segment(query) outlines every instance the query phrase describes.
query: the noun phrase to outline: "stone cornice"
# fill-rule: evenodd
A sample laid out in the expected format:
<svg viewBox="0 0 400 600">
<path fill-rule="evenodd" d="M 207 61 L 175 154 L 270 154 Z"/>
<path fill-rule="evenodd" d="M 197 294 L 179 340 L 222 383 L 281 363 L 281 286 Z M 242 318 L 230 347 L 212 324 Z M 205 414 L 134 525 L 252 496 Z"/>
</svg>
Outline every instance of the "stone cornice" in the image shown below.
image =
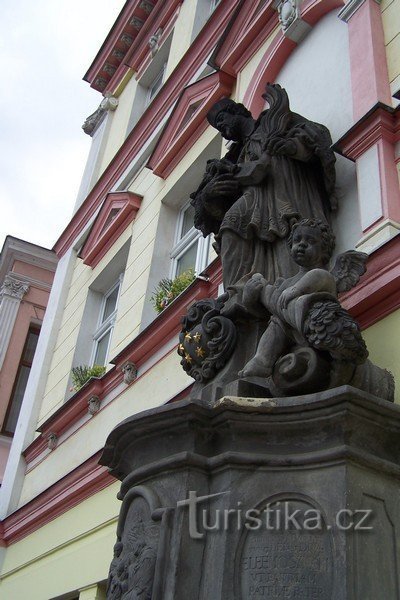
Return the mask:
<svg viewBox="0 0 400 600">
<path fill-rule="evenodd" d="M 110 81 L 120 66 L 124 64 L 126 54 L 139 35 L 147 20 L 153 12 L 155 7 L 163 4 L 163 0 L 136 0 L 126 3 L 116 20 L 107 37 L 99 51 L 85 75 L 84 80 L 90 83 L 91 87 L 101 92 L 105 91 Z"/>
</svg>

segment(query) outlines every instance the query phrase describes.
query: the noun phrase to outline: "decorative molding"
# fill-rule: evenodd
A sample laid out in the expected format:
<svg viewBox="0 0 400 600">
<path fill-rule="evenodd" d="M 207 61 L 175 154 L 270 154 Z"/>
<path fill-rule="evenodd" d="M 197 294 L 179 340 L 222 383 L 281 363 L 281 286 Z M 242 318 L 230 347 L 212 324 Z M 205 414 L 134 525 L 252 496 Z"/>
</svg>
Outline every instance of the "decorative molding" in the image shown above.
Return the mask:
<svg viewBox="0 0 400 600">
<path fill-rule="evenodd" d="M 6 297 L 13 298 L 17 300 L 21 301 L 23 297 L 29 290 L 29 284 L 25 281 L 20 279 L 15 275 L 13 273 L 9 273 L 5 278 L 0 291 L 0 300 Z"/>
<path fill-rule="evenodd" d="M 205 62 L 221 36 L 233 10 L 238 5 L 238 0 L 225 0 L 217 6 L 219 20 L 210 18 L 190 47 L 187 53 L 181 62 L 179 69 L 175 69 L 154 99 L 143 114 L 86 198 L 78 209 L 62 234 L 55 244 L 54 249 L 58 256 L 63 256 L 74 243 L 76 239 L 96 212 L 108 192 L 128 167 L 179 97 L 181 91 L 190 81 L 198 71 L 200 66 Z M 149 55 L 148 36 L 144 41 L 145 52 Z M 223 7 L 224 13 L 220 12 Z"/>
<path fill-rule="evenodd" d="M 350 19 L 360 7 L 366 0 L 349 0 L 344 7 L 340 10 L 338 14 L 338 18 L 347 23 Z M 375 0 L 379 4 L 381 0 Z"/>
<path fill-rule="evenodd" d="M 87 118 L 82 126 L 82 128 L 87 135 L 93 136 L 97 128 L 102 121 L 108 111 L 115 111 L 118 105 L 119 100 L 107 93 L 105 97 L 101 102 L 97 110 Z"/>
<path fill-rule="evenodd" d="M 275 81 L 276 77 L 291 53 L 298 46 L 294 41 L 284 36 L 280 29 L 262 57 L 248 87 L 244 96 L 243 103 L 250 109 L 253 114 L 258 114 L 264 109 L 265 103 L 262 97 L 266 81 Z M 312 27 L 326 14 L 333 10 L 343 6 L 343 0 L 303 0 L 302 9 L 302 19 Z"/>
<path fill-rule="evenodd" d="M 157 11 L 153 10 L 155 3 L 148 0 L 131 0 L 130 2 L 126 2 L 117 19 L 101 48 L 85 75 L 84 80 L 90 83 L 91 87 L 101 92 L 110 88 L 114 89 L 118 86 L 111 83 L 116 81 L 116 76 L 120 82 L 128 69 L 124 64 L 124 59 L 129 48 L 136 47 L 136 40 L 144 37 L 148 39 L 151 34 L 150 27 L 155 31 L 154 23 L 157 19 L 157 14 L 167 5 L 176 4 L 176 0 L 167 0 L 161 4 L 165 5 Z M 115 68 L 114 74 L 103 68 L 107 64 Z M 151 21 L 149 27 L 147 21 Z"/>
<path fill-rule="evenodd" d="M 88 403 L 88 413 L 92 415 L 92 416 L 99 412 L 101 404 L 101 401 L 99 397 L 95 395 L 93 395 L 89 398 Z"/>
<path fill-rule="evenodd" d="M 135 218 L 141 204 L 142 196 L 129 192 L 111 192 L 106 198 L 102 207 L 94 223 L 87 239 L 79 255 L 83 260 L 84 263 L 94 268 L 119 237 L 126 228 Z"/>
<path fill-rule="evenodd" d="M 123 373 L 123 379 L 124 383 L 128 384 L 128 385 L 134 382 L 137 378 L 138 370 L 135 364 L 131 361 L 127 361 L 121 366 L 121 370 Z"/>
<path fill-rule="evenodd" d="M 268 1 L 261 4 L 257 2 L 241 2 L 237 4 L 236 10 L 231 12 L 231 18 L 208 63 L 216 69 L 220 69 L 234 76 L 238 73 L 278 25 L 278 14 L 274 9 L 272 0 Z M 215 12 L 218 19 L 217 12 L 223 8 L 221 2 L 217 7 Z"/>
<path fill-rule="evenodd" d="M 206 114 L 215 102 L 225 96 L 230 96 L 236 79 L 222 71 L 218 71 L 186 87 L 183 91 L 163 131 L 156 147 L 149 161 L 148 165 L 156 175 L 166 178 L 185 155 L 207 127 Z"/>
<path fill-rule="evenodd" d="M 334 144 L 333 150 L 354 161 L 361 160 L 367 151 L 376 145 L 377 165 L 379 181 L 380 198 L 376 199 L 381 203 L 381 220 L 392 220 L 396 223 L 400 223 L 400 194 L 398 174 L 394 158 L 394 146 L 400 139 L 400 107 L 393 108 L 379 102 Z M 360 211 L 364 208 L 360 202 Z M 364 233 L 368 233 L 367 227 Z"/>
<path fill-rule="evenodd" d="M 54 432 L 49 432 L 46 437 L 47 445 L 48 449 L 53 450 L 57 447 L 58 443 L 58 437 L 56 433 Z"/>
<path fill-rule="evenodd" d="M 83 463 L 73 471 L 51 486 L 32 500 L 6 518 L 2 523 L 2 537 L 4 545 L 9 545 L 20 540 L 80 503 L 87 498 L 115 482 L 114 478 L 110 475 L 105 467 L 100 466 L 98 462 L 101 452 L 99 451 L 94 456 Z"/>
</svg>

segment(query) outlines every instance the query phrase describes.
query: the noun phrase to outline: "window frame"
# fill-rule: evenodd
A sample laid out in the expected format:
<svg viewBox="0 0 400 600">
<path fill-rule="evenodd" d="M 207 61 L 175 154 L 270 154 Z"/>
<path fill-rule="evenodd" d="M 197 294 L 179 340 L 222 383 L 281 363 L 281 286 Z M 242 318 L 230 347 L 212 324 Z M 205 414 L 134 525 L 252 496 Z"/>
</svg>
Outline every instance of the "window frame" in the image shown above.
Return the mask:
<svg viewBox="0 0 400 600">
<path fill-rule="evenodd" d="M 167 61 L 165 61 L 160 69 L 147 87 L 146 97 L 145 102 L 145 108 L 147 108 L 159 92 L 163 85 L 165 80 L 165 76 L 167 65 Z M 154 93 L 152 93 L 152 89 L 160 77 L 160 84 Z M 160 76 L 161 74 L 161 79 Z"/>
<path fill-rule="evenodd" d="M 208 263 L 209 247 L 209 236 L 206 238 L 203 237 L 200 231 L 193 226 L 182 236 L 182 232 L 184 221 L 185 211 L 191 206 L 189 201 L 182 206 L 179 212 L 176 229 L 175 238 L 175 243 L 170 253 L 170 257 L 172 260 L 170 276 L 173 280 L 177 275 L 179 259 L 183 257 L 185 253 L 197 244 L 196 258 L 194 268 L 195 273 L 197 277 L 206 267 Z"/>
<path fill-rule="evenodd" d="M 9 398 L 0 433 L 5 436 L 10 437 L 14 437 L 15 431 L 11 432 L 6 429 L 7 422 L 11 411 L 18 382 L 21 371 L 21 367 L 29 367 L 29 372 L 27 382 L 28 382 L 33 362 L 37 347 L 38 340 L 40 335 L 41 326 L 33 323 L 31 323 L 28 329 L 20 358 L 11 393 Z M 37 339 L 36 345 L 31 362 L 23 359 L 27 348 L 29 337 L 32 332 L 35 332 Z M 18 421 L 26 388 L 25 386 L 20 407 L 17 418 L 16 425 L 17 426 Z"/>
<path fill-rule="evenodd" d="M 109 331 L 110 334 L 105 355 L 105 359 L 104 364 L 98 366 L 107 366 L 113 330 L 115 326 L 116 318 L 122 285 L 123 273 L 121 273 L 116 281 L 103 296 L 99 312 L 98 325 L 92 336 L 93 338 L 93 344 L 90 362 L 90 366 L 99 365 L 95 361 L 96 356 L 99 343 Z M 104 320 L 103 319 L 106 306 L 107 300 L 116 289 L 118 289 L 117 297 L 114 311 Z"/>
</svg>

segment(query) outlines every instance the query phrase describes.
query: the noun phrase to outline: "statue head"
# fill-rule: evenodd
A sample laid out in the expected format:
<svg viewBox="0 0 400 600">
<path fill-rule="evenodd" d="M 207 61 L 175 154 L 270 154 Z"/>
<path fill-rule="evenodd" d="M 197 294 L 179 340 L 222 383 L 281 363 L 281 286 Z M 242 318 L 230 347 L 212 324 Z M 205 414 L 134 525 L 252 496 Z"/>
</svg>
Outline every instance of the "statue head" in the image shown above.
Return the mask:
<svg viewBox="0 0 400 600">
<path fill-rule="evenodd" d="M 335 244 L 335 237 L 331 229 L 328 224 L 318 219 L 302 219 L 293 225 L 288 240 L 291 254 L 296 263 L 307 268 L 313 268 L 320 265 L 325 266 L 329 261 L 332 255 Z"/>
<path fill-rule="evenodd" d="M 212 106 L 207 115 L 208 122 L 214 127 L 220 131 L 224 138 L 235 141 L 240 141 L 243 137 L 243 120 L 252 119 L 251 113 L 247 110 L 243 104 L 237 103 L 229 98 L 223 98 Z"/>
</svg>

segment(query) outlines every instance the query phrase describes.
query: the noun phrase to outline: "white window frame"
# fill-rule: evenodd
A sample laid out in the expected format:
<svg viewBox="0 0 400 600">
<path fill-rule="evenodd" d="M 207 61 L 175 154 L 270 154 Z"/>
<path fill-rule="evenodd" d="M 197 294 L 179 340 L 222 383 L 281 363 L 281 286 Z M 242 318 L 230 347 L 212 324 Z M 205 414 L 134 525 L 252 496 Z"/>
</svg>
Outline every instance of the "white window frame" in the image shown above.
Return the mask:
<svg viewBox="0 0 400 600">
<path fill-rule="evenodd" d="M 108 363 L 108 358 L 111 342 L 113 330 L 115 326 L 116 318 L 118 307 L 122 284 L 123 275 L 122 272 L 118 279 L 108 291 L 103 296 L 99 313 L 98 326 L 96 330 L 93 334 L 93 344 L 91 358 L 90 362 L 91 366 L 94 366 L 98 345 L 101 339 L 109 332 L 111 332 L 108 341 L 104 365 L 99 366 L 106 366 Z M 103 323 L 103 317 L 108 297 L 114 292 L 116 288 L 118 288 L 118 292 L 114 311 L 107 318 Z"/>
<path fill-rule="evenodd" d="M 187 202 L 181 209 L 179 212 L 175 238 L 175 244 L 170 254 L 172 260 L 170 276 L 172 279 L 176 277 L 179 259 L 194 245 L 197 244 L 196 259 L 194 269 L 197 277 L 206 267 L 208 263 L 209 245 L 209 236 L 205 239 L 200 232 L 193 225 L 182 238 L 182 231 L 185 211 L 189 208 L 191 202 Z"/>
</svg>

